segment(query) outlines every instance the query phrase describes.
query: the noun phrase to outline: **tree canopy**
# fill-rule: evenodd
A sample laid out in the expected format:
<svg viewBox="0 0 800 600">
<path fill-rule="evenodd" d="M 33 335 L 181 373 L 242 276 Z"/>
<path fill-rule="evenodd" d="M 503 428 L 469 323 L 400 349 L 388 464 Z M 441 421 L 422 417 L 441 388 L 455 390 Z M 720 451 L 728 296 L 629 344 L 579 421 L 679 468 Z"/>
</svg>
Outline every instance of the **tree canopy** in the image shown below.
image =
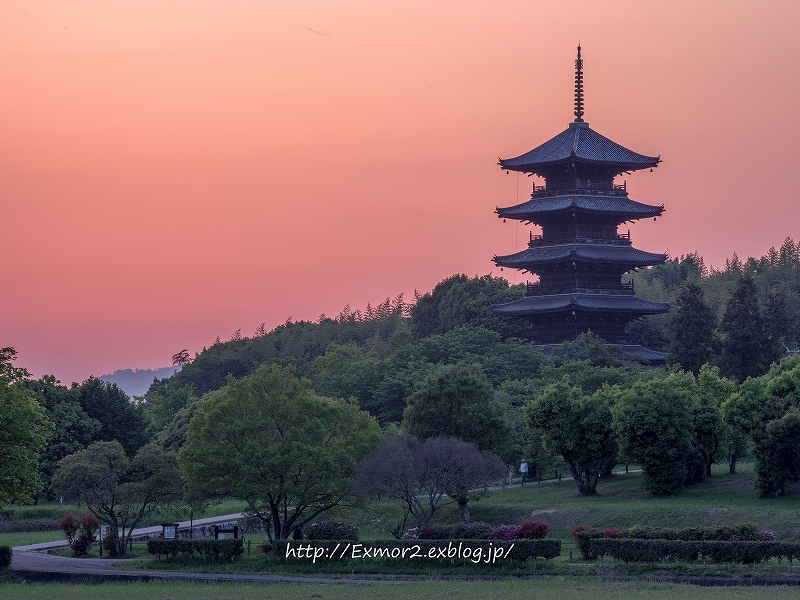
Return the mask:
<svg viewBox="0 0 800 600">
<path fill-rule="evenodd" d="M 529 426 L 541 429 L 544 446 L 550 453 L 562 456 L 570 471 L 580 495 L 590 495 L 595 493 L 597 481 L 605 465 L 611 461 L 616 462 L 617 449 L 611 425 L 611 408 L 617 391 L 606 387 L 587 397 L 577 386 L 570 386 L 565 375 L 562 381 L 548 386 L 525 406 L 525 412 Z"/>
<path fill-rule="evenodd" d="M 493 387 L 479 365 L 459 363 L 454 365 L 443 365 L 436 368 L 421 382 L 410 396 L 404 414 L 403 426 L 405 430 L 423 440 L 437 436 L 456 437 L 464 441 L 474 443 L 481 450 L 490 450 L 503 455 L 510 432 L 510 426 L 496 397 Z"/>
<path fill-rule="evenodd" d="M 39 455 L 44 449 L 54 427 L 43 408 L 32 395 L 18 384 L 29 374 L 26 370 L 12 365 L 16 353 L 13 348 L 1 348 L 0 356 L 0 504 L 13 502 L 26 503 L 32 502 L 35 494 L 41 491 L 43 485 L 38 471 Z"/>
<path fill-rule="evenodd" d="M 117 553 L 125 554 L 126 542 L 132 531 L 142 520 L 161 506 L 179 500 L 182 492 L 182 482 L 175 454 L 165 452 L 154 444 L 146 444 L 130 460 L 119 442 L 94 442 L 86 448 L 62 459 L 53 478 L 53 487 L 59 493 L 69 498 L 81 499 L 100 521 L 109 525 L 114 533 Z"/>
<path fill-rule="evenodd" d="M 267 525 L 276 538 L 284 539 L 320 514 L 352 498 L 352 484 L 358 463 L 374 449 L 382 436 L 376 420 L 351 402 L 318 396 L 312 391 L 310 381 L 296 378 L 293 369 L 265 364 L 248 377 L 238 380 L 229 376 L 227 388 L 207 398 L 197 409 L 189 424 L 187 440 L 179 455 L 180 465 L 187 479 L 186 500 L 193 503 L 203 502 L 210 494 L 226 494 L 246 502 L 251 514 Z"/>
</svg>

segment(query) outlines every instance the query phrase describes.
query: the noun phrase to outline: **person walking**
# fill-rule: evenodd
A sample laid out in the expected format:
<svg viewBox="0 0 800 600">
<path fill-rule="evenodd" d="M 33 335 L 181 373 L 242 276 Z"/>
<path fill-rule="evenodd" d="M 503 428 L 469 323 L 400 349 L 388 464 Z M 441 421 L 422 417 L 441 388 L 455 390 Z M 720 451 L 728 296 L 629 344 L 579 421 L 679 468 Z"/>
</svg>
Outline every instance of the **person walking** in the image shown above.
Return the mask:
<svg viewBox="0 0 800 600">
<path fill-rule="evenodd" d="M 528 471 L 528 463 L 524 460 L 523 460 L 520 465 L 519 470 L 521 477 L 521 485 L 524 486 L 525 481 L 527 477 Z"/>
</svg>

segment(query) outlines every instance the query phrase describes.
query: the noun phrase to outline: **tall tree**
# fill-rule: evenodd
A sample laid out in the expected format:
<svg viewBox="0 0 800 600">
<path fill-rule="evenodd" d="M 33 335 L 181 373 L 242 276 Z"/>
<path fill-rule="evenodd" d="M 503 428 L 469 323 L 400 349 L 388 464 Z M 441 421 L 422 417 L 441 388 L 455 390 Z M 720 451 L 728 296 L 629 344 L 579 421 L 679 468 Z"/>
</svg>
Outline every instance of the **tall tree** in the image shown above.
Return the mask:
<svg viewBox="0 0 800 600">
<path fill-rule="evenodd" d="M 146 426 L 147 422 L 142 412 L 142 408 L 131 402 L 127 395 L 114 383 L 107 383 L 91 376 L 87 381 L 78 386 L 76 399 L 88 416 L 100 422 L 101 426 L 98 439 L 104 441 L 117 441 L 121 444 L 128 456 L 133 456 L 139 448 L 147 442 Z"/>
<path fill-rule="evenodd" d="M 9 503 L 14 502 L 25 503 L 32 502 L 34 497 L 42 488 L 38 467 L 39 458 L 53 429 L 53 424 L 47 417 L 45 410 L 29 392 L 19 385 L 29 375 L 26 370 L 11 365 L 17 354 L 13 348 L 0 348 L 0 503 Z"/>
<path fill-rule="evenodd" d="M 763 317 L 759 306 L 756 288 L 751 277 L 744 275 L 740 277 L 738 286 L 726 306 L 720 327 L 724 337 L 719 363 L 722 374 L 742 382 L 748 377 L 756 377 L 765 373 L 769 365 L 768 358 L 766 358 L 767 340 Z"/>
<path fill-rule="evenodd" d="M 711 360 L 713 348 L 713 340 L 714 320 L 711 308 L 706 304 L 703 292 L 699 285 L 693 280 L 689 280 L 681 288 L 669 316 L 669 347 L 668 364 L 676 365 L 697 375 L 703 365 Z"/>
<path fill-rule="evenodd" d="M 476 444 L 480 450 L 491 450 L 503 456 L 504 447 L 510 436 L 510 427 L 502 407 L 496 399 L 494 390 L 479 364 L 460 364 L 439 366 L 422 381 L 408 399 L 408 404 L 404 412 L 403 429 L 423 440 L 437 436 L 454 437 Z"/>
<path fill-rule="evenodd" d="M 63 385 L 52 375 L 46 375 L 36 380 L 28 379 L 17 384 L 31 393 L 46 410 L 48 418 L 53 422 L 55 429 L 40 457 L 40 474 L 46 495 L 52 496 L 51 481 L 59 461 L 66 456 L 82 449 L 98 439 L 102 427 L 99 421 L 88 416 L 77 400 L 78 387 L 68 388 Z"/>
<path fill-rule="evenodd" d="M 577 386 L 571 387 L 565 377 L 562 381 L 547 387 L 538 395 L 526 404 L 525 411 L 529 427 L 540 428 L 545 449 L 552 454 L 561 455 L 570 470 L 579 493 L 583 495 L 591 495 L 595 493 L 598 479 L 605 464 L 616 455 L 616 445 L 613 439 L 611 407 L 618 392 L 617 388 L 605 387 L 590 396 L 585 396 Z"/>
<path fill-rule="evenodd" d="M 656 495 L 667 495 L 679 492 L 685 484 L 687 473 L 687 461 L 693 451 L 692 418 L 690 407 L 695 385 L 692 375 L 688 373 L 673 373 L 666 377 L 644 382 L 637 382 L 630 389 L 622 391 L 617 402 L 612 408 L 614 430 L 617 434 L 623 455 L 642 464 L 645 489 Z"/>
<path fill-rule="evenodd" d="M 740 435 L 727 426 L 722 416 L 722 406 L 736 391 L 737 387 L 734 381 L 720 376 L 718 368 L 706 364 L 702 366 L 697 378 L 697 391 L 691 408 L 696 447 L 704 461 L 705 477 L 711 477 L 711 466 L 716 462 L 722 445 L 726 448 L 729 465 L 734 464 L 737 459 L 742 456 L 746 448 Z"/>
<path fill-rule="evenodd" d="M 351 402 L 317 396 L 312 392 L 310 381 L 297 379 L 292 369 L 263 365 L 250 376 L 240 380 L 230 377 L 227 388 L 209 396 L 198 407 L 189 425 L 187 442 L 179 454 L 179 461 L 187 480 L 186 499 L 193 504 L 203 502 L 211 494 L 227 494 L 246 503 L 251 514 L 266 524 L 278 539 L 284 539 L 308 522 L 352 497 L 352 484 L 358 463 L 379 443 L 381 432 L 375 419 Z"/>
</svg>

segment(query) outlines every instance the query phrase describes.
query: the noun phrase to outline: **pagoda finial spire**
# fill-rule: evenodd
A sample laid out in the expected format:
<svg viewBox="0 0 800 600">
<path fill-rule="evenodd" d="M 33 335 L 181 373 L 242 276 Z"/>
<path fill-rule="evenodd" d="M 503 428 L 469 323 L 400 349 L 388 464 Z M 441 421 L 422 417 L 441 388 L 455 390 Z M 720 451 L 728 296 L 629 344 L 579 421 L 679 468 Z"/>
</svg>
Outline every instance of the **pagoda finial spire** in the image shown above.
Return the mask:
<svg viewBox="0 0 800 600">
<path fill-rule="evenodd" d="M 575 109 L 574 113 L 576 122 L 583 122 L 583 116 L 584 112 L 583 103 L 583 62 L 581 56 L 581 48 L 579 43 L 577 50 L 577 58 L 575 62 Z"/>
</svg>

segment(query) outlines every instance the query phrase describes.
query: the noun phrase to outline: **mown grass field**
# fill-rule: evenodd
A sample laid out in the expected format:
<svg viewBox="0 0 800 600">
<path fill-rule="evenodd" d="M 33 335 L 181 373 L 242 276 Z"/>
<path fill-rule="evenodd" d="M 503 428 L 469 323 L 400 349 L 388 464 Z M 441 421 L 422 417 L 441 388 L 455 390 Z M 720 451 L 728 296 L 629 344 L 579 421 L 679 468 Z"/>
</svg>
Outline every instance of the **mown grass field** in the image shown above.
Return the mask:
<svg viewBox="0 0 800 600">
<path fill-rule="evenodd" d="M 56 596 L 60 600 L 181 600 L 259 600 L 274 598 L 285 600 L 305 600 L 312 598 L 341 600 L 482 600 L 499 597 L 505 600 L 721 600 L 753 600 L 768 597 L 775 600 L 800 598 L 800 588 L 782 587 L 768 587 L 704 588 L 695 586 L 647 582 L 612 582 L 556 578 L 548 580 L 459 581 L 438 581 L 375 585 L 270 584 L 265 585 L 164 583 L 160 582 L 87 585 L 40 585 L 0 584 L 0 596 L 6 600 L 50 600 Z"/>
<path fill-rule="evenodd" d="M 545 520 L 553 529 L 552 535 L 571 545 L 570 530 L 577 525 L 585 524 L 603 528 L 642 525 L 685 527 L 700 525 L 718 525 L 754 522 L 760 529 L 773 531 L 780 541 L 800 542 L 800 486 L 794 485 L 787 496 L 780 498 L 760 499 L 754 493 L 752 464 L 740 464 L 736 474 L 730 475 L 725 465 L 714 466 L 713 476 L 698 484 L 686 488 L 676 496 L 657 498 L 642 489 L 640 473 L 617 475 L 599 482 L 596 497 L 580 497 L 572 481 L 525 486 L 496 493 L 471 505 L 470 509 L 474 519 L 495 523 L 519 523 L 524 517 Z"/>
</svg>

